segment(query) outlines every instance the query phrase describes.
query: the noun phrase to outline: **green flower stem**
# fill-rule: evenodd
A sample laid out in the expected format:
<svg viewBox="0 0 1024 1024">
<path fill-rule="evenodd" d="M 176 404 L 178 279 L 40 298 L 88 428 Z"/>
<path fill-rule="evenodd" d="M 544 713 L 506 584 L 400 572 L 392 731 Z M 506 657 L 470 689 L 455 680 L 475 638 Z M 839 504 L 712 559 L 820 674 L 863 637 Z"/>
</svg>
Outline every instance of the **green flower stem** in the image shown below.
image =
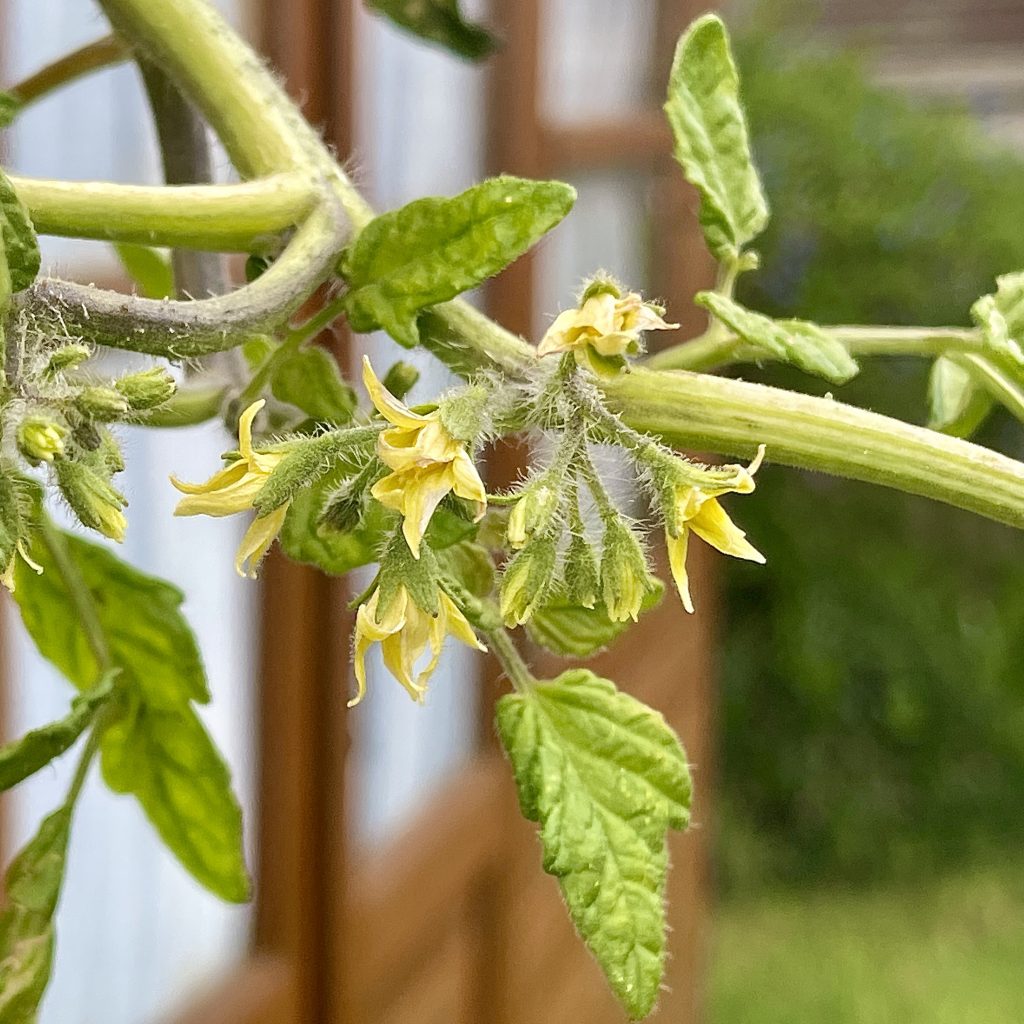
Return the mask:
<svg viewBox="0 0 1024 1024">
<path fill-rule="evenodd" d="M 640 368 L 602 385 L 608 404 L 633 428 L 658 435 L 674 446 L 752 458 L 761 442 L 767 446 L 768 460 L 888 486 L 935 499 L 1016 527 L 1024 527 L 1024 465 L 978 445 L 833 401 L 735 380 L 687 373 L 660 373 Z"/>
<path fill-rule="evenodd" d="M 24 107 L 89 73 L 123 62 L 131 56 L 123 40 L 114 35 L 107 35 L 68 54 L 21 81 L 9 90 Z"/>
<path fill-rule="evenodd" d="M 852 355 L 873 356 L 909 355 L 931 357 L 954 352 L 979 352 L 982 344 L 980 333 L 972 329 L 955 328 L 831 326 L 822 328 L 842 343 Z M 709 372 L 735 363 L 768 361 L 772 358 L 761 350 L 743 344 L 741 340 L 731 333 L 723 334 L 712 327 L 701 336 L 668 348 L 649 357 L 644 363 L 648 368 L 661 370 L 678 369 Z"/>
<path fill-rule="evenodd" d="M 63 182 L 12 176 L 13 187 L 29 208 L 36 230 L 44 234 L 220 251 L 257 252 L 272 246 L 280 232 L 301 223 L 316 202 L 316 191 L 309 173 L 292 171 L 234 185 L 142 186 L 92 182 Z"/>
<path fill-rule="evenodd" d="M 507 630 L 500 627 L 483 632 L 489 648 L 497 660 L 516 691 L 520 693 L 527 693 L 536 682 L 526 663 L 520 654 Z"/>
<path fill-rule="evenodd" d="M 222 410 L 228 387 L 223 383 L 198 383 L 181 388 L 166 402 L 140 417 L 140 424 L 148 427 L 165 428 L 174 428 L 193 425 L 207 421 L 219 415 Z"/>
</svg>

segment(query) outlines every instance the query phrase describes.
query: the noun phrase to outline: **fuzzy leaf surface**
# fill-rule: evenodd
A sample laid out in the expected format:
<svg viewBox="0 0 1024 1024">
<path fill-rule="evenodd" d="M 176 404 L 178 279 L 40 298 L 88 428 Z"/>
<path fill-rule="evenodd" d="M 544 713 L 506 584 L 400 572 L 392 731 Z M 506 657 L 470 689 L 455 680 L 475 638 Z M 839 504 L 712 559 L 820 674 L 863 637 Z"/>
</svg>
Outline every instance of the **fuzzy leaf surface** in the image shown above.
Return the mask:
<svg viewBox="0 0 1024 1024">
<path fill-rule="evenodd" d="M 613 989 L 632 1019 L 641 1019 L 654 1008 L 663 975 L 666 940 L 664 897 L 668 860 L 666 842 L 668 830 L 687 827 L 692 789 L 688 765 L 681 743 L 661 715 L 587 670 L 576 669 L 498 701 L 497 727 L 513 768 L 522 811 L 527 818 L 539 823 L 544 869 L 557 877 L 574 924 L 603 969 Z"/>
<path fill-rule="evenodd" d="M 345 303 L 350 325 L 361 333 L 383 328 L 398 342 L 411 348 L 420 341 L 417 317 L 420 311 L 472 289 L 517 259 L 568 213 L 577 195 L 571 186 L 555 181 L 536 181 L 504 176 L 483 182 L 452 198 L 427 197 L 376 218 L 362 231 L 345 258 L 343 270 L 351 288 Z"/>
</svg>

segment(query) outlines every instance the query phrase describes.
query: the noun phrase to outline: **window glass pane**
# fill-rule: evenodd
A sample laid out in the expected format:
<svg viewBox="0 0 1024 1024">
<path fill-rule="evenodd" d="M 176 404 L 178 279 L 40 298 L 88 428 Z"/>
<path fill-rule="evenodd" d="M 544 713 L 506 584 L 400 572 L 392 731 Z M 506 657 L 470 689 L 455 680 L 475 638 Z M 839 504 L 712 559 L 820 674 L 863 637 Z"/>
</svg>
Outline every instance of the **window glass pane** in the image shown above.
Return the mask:
<svg viewBox="0 0 1024 1024">
<path fill-rule="evenodd" d="M 649 67 L 655 30 L 656 4 L 649 0 L 547 0 L 541 4 L 541 109 L 545 117 L 557 122 L 595 120 L 622 116 L 650 106 L 652 102 Z"/>
</svg>

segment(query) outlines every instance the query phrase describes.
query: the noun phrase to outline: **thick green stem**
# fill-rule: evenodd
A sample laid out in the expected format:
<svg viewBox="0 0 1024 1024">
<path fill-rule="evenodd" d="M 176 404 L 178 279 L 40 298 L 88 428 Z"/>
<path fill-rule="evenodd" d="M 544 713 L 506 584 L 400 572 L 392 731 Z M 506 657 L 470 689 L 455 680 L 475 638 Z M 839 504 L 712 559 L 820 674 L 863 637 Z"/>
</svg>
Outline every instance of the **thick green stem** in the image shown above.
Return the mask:
<svg viewBox="0 0 1024 1024">
<path fill-rule="evenodd" d="M 729 379 L 686 373 L 663 373 L 639 369 L 602 385 L 608 403 L 633 428 L 661 436 L 675 446 L 752 458 L 762 442 L 771 461 L 870 482 L 929 497 L 1017 527 L 1024 527 L 1024 465 L 983 447 L 837 402 Z"/>
<path fill-rule="evenodd" d="M 23 80 L 9 90 L 22 106 L 26 106 L 87 74 L 123 62 L 131 55 L 123 40 L 114 35 L 108 35 L 84 46 L 66 55 Z"/>
<path fill-rule="evenodd" d="M 271 247 L 281 232 L 300 223 L 313 208 L 317 195 L 313 179 L 308 172 L 294 171 L 234 185 L 142 186 L 92 182 L 63 182 L 13 176 L 11 180 L 18 195 L 29 208 L 36 230 L 44 234 L 220 251 L 254 252 Z"/>
</svg>

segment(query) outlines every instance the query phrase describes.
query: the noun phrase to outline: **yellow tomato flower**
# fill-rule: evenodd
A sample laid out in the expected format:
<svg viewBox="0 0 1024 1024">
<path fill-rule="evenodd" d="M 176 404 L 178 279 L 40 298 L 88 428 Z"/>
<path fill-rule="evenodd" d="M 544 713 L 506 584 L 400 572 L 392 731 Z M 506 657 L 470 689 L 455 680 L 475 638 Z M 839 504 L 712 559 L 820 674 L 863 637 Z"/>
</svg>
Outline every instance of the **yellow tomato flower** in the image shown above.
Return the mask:
<svg viewBox="0 0 1024 1024">
<path fill-rule="evenodd" d="M 448 634 L 478 650 L 485 651 L 469 622 L 448 595 L 438 590 L 438 613 L 433 615 L 418 606 L 404 587 L 399 587 L 387 608 L 382 613 L 379 607 L 380 590 L 375 591 L 368 601 L 359 607 L 356 620 L 354 665 L 358 688 L 357 694 L 349 703 L 350 708 L 360 703 L 366 692 L 365 656 L 371 644 L 380 642 L 385 666 L 417 703 L 423 702 L 429 680 L 437 666 L 445 638 Z M 420 672 L 416 674 L 416 664 L 430 647 L 430 660 Z"/>
<path fill-rule="evenodd" d="M 482 481 L 463 443 L 452 436 L 445 427 L 437 411 L 426 414 L 415 413 L 388 391 L 376 377 L 368 358 L 363 356 L 363 380 L 374 407 L 393 426 L 379 434 L 377 448 L 379 459 L 393 471 L 374 485 L 370 494 L 384 505 L 397 511 L 403 516 L 403 532 L 411 552 L 418 559 L 423 535 L 437 506 L 450 491 L 474 503 L 476 521 L 486 512 L 486 492 Z"/>
<path fill-rule="evenodd" d="M 204 515 L 219 517 L 250 511 L 256 497 L 277 465 L 286 457 L 286 452 L 258 452 L 252 446 L 252 423 L 265 404 L 265 400 L 258 400 L 245 410 L 239 420 L 239 456 L 203 483 L 189 484 L 171 476 L 172 485 L 187 496 L 180 500 L 174 512 L 175 516 Z M 256 517 L 245 534 L 236 554 L 235 567 L 239 575 L 256 578 L 256 569 L 282 527 L 290 502 L 286 502 L 266 515 Z"/>
<path fill-rule="evenodd" d="M 639 294 L 631 293 L 618 297 L 610 291 L 602 291 L 588 297 L 578 308 L 564 311 L 554 320 L 538 347 L 538 356 L 572 351 L 580 364 L 590 364 L 589 355 L 591 350 L 602 358 L 622 358 L 639 350 L 639 336 L 645 330 L 676 330 L 680 325 L 665 322 L 654 307 L 644 302 Z"/>
<path fill-rule="evenodd" d="M 671 571 L 686 612 L 693 613 L 694 608 L 689 590 L 686 560 L 688 537 L 691 531 L 724 554 L 763 564 L 766 558 L 745 539 L 745 534 L 731 520 L 717 499 L 720 495 L 731 492 L 744 494 L 752 492 L 755 487 L 754 476 L 764 456 L 763 444 L 750 467 L 732 466 L 722 468 L 735 471 L 729 483 L 701 485 L 680 485 L 675 488 L 672 530 L 666 528 L 666 535 Z"/>
</svg>

